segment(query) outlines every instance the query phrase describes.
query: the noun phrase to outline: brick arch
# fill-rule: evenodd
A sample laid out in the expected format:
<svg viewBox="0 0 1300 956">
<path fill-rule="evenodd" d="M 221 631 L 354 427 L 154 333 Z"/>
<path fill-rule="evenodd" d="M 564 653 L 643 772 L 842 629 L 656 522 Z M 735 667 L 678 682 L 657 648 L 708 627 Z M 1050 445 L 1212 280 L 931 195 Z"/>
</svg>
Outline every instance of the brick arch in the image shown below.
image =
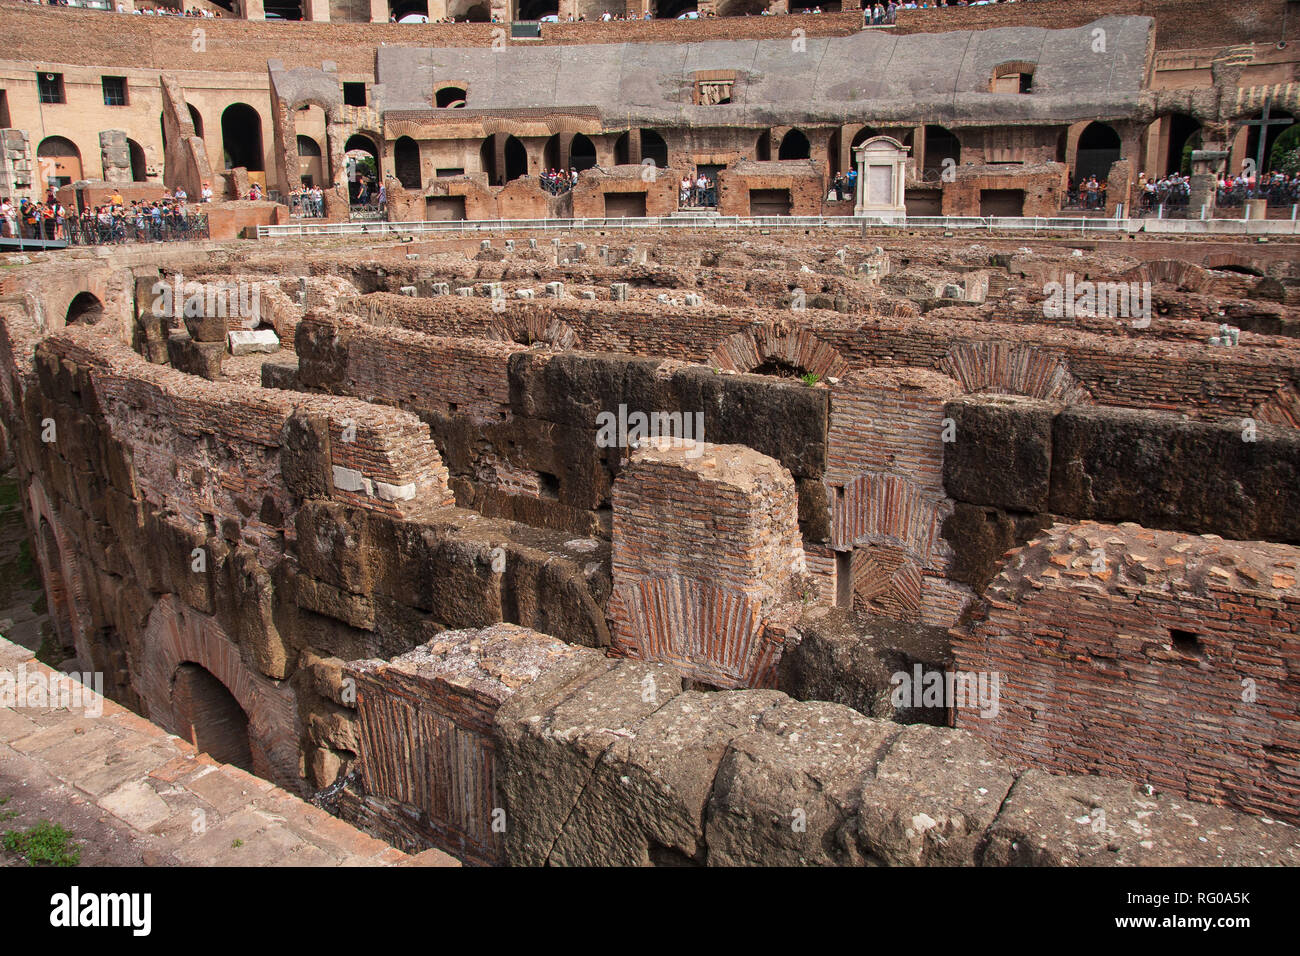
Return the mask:
<svg viewBox="0 0 1300 956">
<path fill-rule="evenodd" d="M 760 598 L 742 591 L 675 575 L 640 579 L 635 586 L 616 589 L 610 600 L 609 613 L 616 633 L 634 637 L 615 639 L 615 650 L 630 656 L 669 663 L 692 678 L 721 687 L 772 687 L 781 646 L 768 634 L 765 623 L 767 613 Z"/>
<path fill-rule="evenodd" d="M 1175 259 L 1149 260 L 1121 274 L 1120 278 L 1125 280 L 1155 283 L 1171 286 L 1184 291 L 1200 291 L 1213 282 L 1205 269 L 1192 263 Z"/>
<path fill-rule="evenodd" d="M 1294 385 L 1285 385 L 1267 400 L 1257 405 L 1253 411 L 1253 417 L 1260 422 L 1300 429 L 1300 393 Z"/>
<path fill-rule="evenodd" d="M 788 322 L 782 321 L 754 327 L 747 331 L 735 333 L 722 341 L 706 359 L 706 364 L 721 369 L 747 373 L 773 360 L 825 378 L 846 374 L 850 365 L 837 350 L 808 331 Z"/>
<path fill-rule="evenodd" d="M 1234 267 L 1251 270 L 1261 276 L 1266 275 L 1266 266 L 1258 260 L 1235 253 L 1218 253 L 1214 254 L 1207 254 L 1204 260 L 1204 266 L 1208 269 L 1219 269 L 1225 267 Z"/>
<path fill-rule="evenodd" d="M 229 638 L 214 618 L 191 609 L 170 594 L 163 597 L 151 611 L 142 637 L 143 657 L 139 672 L 133 676 L 150 719 L 176 735 L 182 731 L 172 698 L 172 686 L 181 665 L 191 663 L 201 666 L 229 691 L 248 717 L 255 772 L 296 793 L 302 789 L 299 773 L 299 727 L 296 698 L 286 682 L 273 681 L 257 673 L 243 661 L 238 645 Z"/>
<path fill-rule="evenodd" d="M 76 648 L 77 656 L 88 666 L 94 665 L 95 659 L 88 637 L 93 633 L 93 622 L 89 609 L 89 602 L 76 550 L 71 546 L 63 527 L 39 479 L 33 474 L 28 491 L 28 503 L 36 530 L 35 543 L 39 556 L 42 579 L 51 613 L 60 631 L 71 630 L 58 636 Z"/>
<path fill-rule="evenodd" d="M 338 97 L 320 92 L 313 92 L 296 98 L 285 103 L 286 114 L 292 117 L 302 106 L 314 106 L 319 108 L 325 113 L 327 123 L 344 123 L 342 102 Z"/>
<path fill-rule="evenodd" d="M 947 546 L 941 535 L 942 524 L 952 512 L 952 504 L 905 476 L 874 472 L 857 476 L 834 492 L 831 533 L 833 546 L 837 548 L 879 547 L 898 550 L 910 556 L 920 567 L 940 569 L 947 558 Z"/>
<path fill-rule="evenodd" d="M 523 315 L 493 316 L 484 337 L 492 340 L 510 342 L 529 346 L 540 343 L 561 351 L 581 350 L 582 346 L 580 336 L 564 321 L 554 317 L 547 318 L 532 311 Z"/>
<path fill-rule="evenodd" d="M 1068 404 L 1092 404 L 1092 395 L 1070 373 L 1065 359 L 1061 355 L 1031 346 L 1000 342 L 956 342 L 939 365 L 939 370 L 957 380 L 966 392 L 980 392 L 1021 395 Z"/>
</svg>

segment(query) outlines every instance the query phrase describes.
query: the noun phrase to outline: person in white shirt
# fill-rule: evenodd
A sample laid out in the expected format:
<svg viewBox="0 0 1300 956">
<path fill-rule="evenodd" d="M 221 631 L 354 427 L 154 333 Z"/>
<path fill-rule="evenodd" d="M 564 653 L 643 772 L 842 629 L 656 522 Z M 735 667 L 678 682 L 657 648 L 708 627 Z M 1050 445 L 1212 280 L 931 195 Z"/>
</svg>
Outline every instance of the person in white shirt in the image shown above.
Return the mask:
<svg viewBox="0 0 1300 956">
<path fill-rule="evenodd" d="M 201 201 L 205 203 L 211 202 L 213 194 L 210 184 L 205 182 L 202 186 L 201 195 Z"/>
</svg>

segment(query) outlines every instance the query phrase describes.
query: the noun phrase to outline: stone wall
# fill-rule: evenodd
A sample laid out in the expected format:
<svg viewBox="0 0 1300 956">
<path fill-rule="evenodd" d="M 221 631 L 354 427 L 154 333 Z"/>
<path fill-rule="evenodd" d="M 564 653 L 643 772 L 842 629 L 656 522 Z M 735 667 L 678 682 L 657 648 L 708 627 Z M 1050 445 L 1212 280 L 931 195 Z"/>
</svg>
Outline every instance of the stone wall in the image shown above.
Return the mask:
<svg viewBox="0 0 1300 956">
<path fill-rule="evenodd" d="M 1036 865 L 1292 864 L 1300 860 L 1300 844 L 1293 828 L 1165 794 L 1145 794 L 1135 782 L 1019 771 L 966 731 L 873 720 L 839 704 L 794 701 L 780 692 L 761 690 L 702 692 L 685 689 L 672 670 L 639 661 L 614 661 L 582 648 L 559 649 L 540 634 L 493 631 L 451 634 L 389 667 L 368 670 L 362 735 L 375 740 L 373 773 L 406 779 L 407 756 L 381 741 L 389 714 L 420 713 L 423 720 L 411 729 L 412 754 L 445 754 L 451 743 L 439 732 L 452 711 L 479 754 L 492 753 L 490 773 L 480 763 L 444 762 L 414 780 L 420 787 L 406 804 L 351 794 L 376 829 L 409 829 L 406 821 L 436 806 L 455 806 L 481 828 L 499 820 L 502 858 L 511 865 Z M 494 713 L 491 742 L 481 736 L 483 711 Z M 522 648 L 542 653 L 521 668 L 517 661 Z"/>
<path fill-rule="evenodd" d="M 1300 820 L 1300 794 L 1292 770 L 1300 750 L 1300 736 L 1290 703 L 1298 692 L 1294 663 L 1300 653 L 1300 548 L 1089 523 L 1075 526 L 1056 525 L 1016 553 L 985 593 L 987 611 L 955 633 L 954 654 L 959 671 L 1001 674 L 1002 698 L 996 718 L 980 719 L 959 710 L 957 724 L 1018 762 L 1055 770 L 1139 777 L 1155 787 L 1288 820 Z"/>
</svg>

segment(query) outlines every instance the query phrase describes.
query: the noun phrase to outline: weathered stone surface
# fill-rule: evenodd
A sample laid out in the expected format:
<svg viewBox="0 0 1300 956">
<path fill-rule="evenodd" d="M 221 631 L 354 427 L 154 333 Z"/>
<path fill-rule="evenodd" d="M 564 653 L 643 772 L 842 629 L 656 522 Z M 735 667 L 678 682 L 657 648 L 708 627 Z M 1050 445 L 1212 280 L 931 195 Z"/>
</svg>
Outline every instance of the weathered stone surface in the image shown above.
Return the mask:
<svg viewBox="0 0 1300 956">
<path fill-rule="evenodd" d="M 280 467 L 286 485 L 294 494 L 304 498 L 328 498 L 333 492 L 330 437 L 328 420 L 324 416 L 311 414 L 299 409 L 285 421 L 281 435 Z"/>
<path fill-rule="evenodd" d="M 569 865 L 703 865 L 706 857 L 704 839 L 705 811 L 719 764 L 731 740 L 753 731 L 763 713 L 786 700 L 778 692 L 706 693 L 688 691 L 673 697 L 641 723 L 634 737 L 616 739 L 596 764 L 591 782 L 583 791 L 551 853 L 550 863 Z"/>
<path fill-rule="evenodd" d="M 211 380 L 215 380 L 220 377 L 226 348 L 222 342 L 204 342 L 192 340 L 189 335 L 183 332 L 176 332 L 167 337 L 167 354 L 169 363 L 179 371 L 199 376 Z"/>
<path fill-rule="evenodd" d="M 948 402 L 944 409 L 954 425 L 953 440 L 944 442 L 944 487 L 948 495 L 956 500 L 1020 511 L 1047 511 L 1052 458 L 1052 421 L 1055 409 L 1049 403 L 1017 396 L 980 396 Z"/>
<path fill-rule="evenodd" d="M 871 773 L 892 738 L 900 732 L 898 725 L 869 719 L 837 704 L 790 702 L 764 712 L 754 732 L 734 740 L 723 757 L 707 813 L 706 832 L 709 865 L 831 865 L 862 862 L 852 831 L 856 804 L 864 777 Z"/>
<path fill-rule="evenodd" d="M 541 865 L 547 862 L 584 790 L 589 786 L 600 758 L 619 739 L 634 736 L 643 720 L 681 690 L 680 679 L 667 667 L 628 661 L 613 661 L 589 652 L 519 692 L 498 711 L 496 719 L 500 766 L 499 789 L 507 812 L 506 859 L 512 864 Z"/>
<path fill-rule="evenodd" d="M 857 838 L 864 855 L 890 865 L 973 865 L 984 832 L 993 821 L 1014 781 L 1010 767 L 987 748 L 960 731 L 936 727 L 910 726 L 903 729 L 862 788 L 858 801 Z"/>
<path fill-rule="evenodd" d="M 227 333 L 229 349 L 232 356 L 239 356 L 256 353 L 272 353 L 278 351 L 280 347 L 279 337 L 271 329 L 258 329 L 256 330 L 232 330 Z"/>
<path fill-rule="evenodd" d="M 1163 794 L 1147 794 L 1128 781 L 1100 777 L 1056 776 L 1032 769 L 1019 777 L 988 834 L 988 842 L 978 861 L 983 865 L 1196 866 L 1295 865 L 1300 861 L 1300 838 L 1294 828 L 1216 807 Z"/>
<path fill-rule="evenodd" d="M 1051 511 L 1058 514 L 1116 522 L 1131 521 L 1150 527 L 1214 533 L 1239 540 L 1265 540 L 1300 543 L 1300 432 L 1260 423 L 1192 421 L 1157 412 L 1110 408 L 1072 408 L 1056 416 L 1053 431 Z"/>
</svg>

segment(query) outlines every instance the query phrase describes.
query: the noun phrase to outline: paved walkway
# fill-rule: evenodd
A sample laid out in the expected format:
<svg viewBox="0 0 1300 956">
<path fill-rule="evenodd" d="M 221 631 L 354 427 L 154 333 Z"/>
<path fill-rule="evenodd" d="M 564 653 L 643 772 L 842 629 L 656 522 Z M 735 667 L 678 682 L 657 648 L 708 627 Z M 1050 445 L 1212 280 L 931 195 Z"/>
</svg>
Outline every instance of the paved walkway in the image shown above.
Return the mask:
<svg viewBox="0 0 1300 956">
<path fill-rule="evenodd" d="M 63 825 L 81 850 L 81 865 L 323 866 L 458 865 L 454 859 L 432 850 L 412 858 L 262 779 L 196 751 L 192 746 L 110 700 L 102 700 L 102 715 L 91 716 L 95 709 L 0 705 L 0 834 L 46 820 Z M 0 638 L 0 693 L 6 689 L 5 673 L 50 676 L 55 672 L 35 661 L 28 649 Z M 24 865 L 22 860 L 0 849 L 0 866 Z"/>
</svg>

